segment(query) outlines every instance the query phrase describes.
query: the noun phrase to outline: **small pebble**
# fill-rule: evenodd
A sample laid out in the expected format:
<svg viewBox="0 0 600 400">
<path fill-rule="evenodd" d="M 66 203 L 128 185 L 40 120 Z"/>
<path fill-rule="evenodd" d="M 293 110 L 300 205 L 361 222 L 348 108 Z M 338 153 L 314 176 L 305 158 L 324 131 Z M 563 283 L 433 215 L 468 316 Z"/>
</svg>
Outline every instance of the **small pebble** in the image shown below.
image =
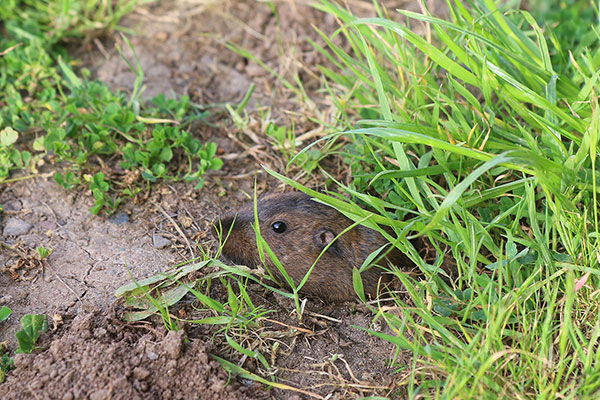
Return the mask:
<svg viewBox="0 0 600 400">
<path fill-rule="evenodd" d="M 171 244 L 170 240 L 158 234 L 153 234 L 153 244 L 154 248 L 160 249 L 168 246 Z"/>
<path fill-rule="evenodd" d="M 18 218 L 9 218 L 6 222 L 3 233 L 5 237 L 12 236 L 18 236 L 26 233 L 32 228 L 32 224 L 22 220 Z"/>
<path fill-rule="evenodd" d="M 39 379 L 33 379 L 32 381 L 28 382 L 28 387 L 31 390 L 39 391 L 40 389 L 44 387 L 44 383 Z"/>
<path fill-rule="evenodd" d="M 121 225 L 121 224 L 129 222 L 129 216 L 126 212 L 122 212 L 113 215 L 108 218 L 108 220 L 116 225 Z"/>
<path fill-rule="evenodd" d="M 94 336 L 97 337 L 102 337 L 106 335 L 107 334 L 107 330 L 104 328 L 97 328 L 94 332 Z"/>
<path fill-rule="evenodd" d="M 170 360 L 166 363 L 165 367 L 167 371 L 171 371 L 171 370 L 176 372 L 177 368 L 177 361 L 175 360 Z"/>
</svg>

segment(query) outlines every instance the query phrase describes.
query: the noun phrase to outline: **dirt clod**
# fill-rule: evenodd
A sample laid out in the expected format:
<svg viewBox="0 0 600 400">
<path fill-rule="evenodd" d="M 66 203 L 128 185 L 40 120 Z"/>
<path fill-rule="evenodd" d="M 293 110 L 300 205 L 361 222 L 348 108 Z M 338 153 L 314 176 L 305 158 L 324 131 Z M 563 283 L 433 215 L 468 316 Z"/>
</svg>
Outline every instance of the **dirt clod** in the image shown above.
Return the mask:
<svg viewBox="0 0 600 400">
<path fill-rule="evenodd" d="M 171 359 L 175 360 L 180 358 L 182 351 L 184 335 L 184 331 L 169 331 L 162 342 L 162 346 L 165 352 Z"/>
</svg>

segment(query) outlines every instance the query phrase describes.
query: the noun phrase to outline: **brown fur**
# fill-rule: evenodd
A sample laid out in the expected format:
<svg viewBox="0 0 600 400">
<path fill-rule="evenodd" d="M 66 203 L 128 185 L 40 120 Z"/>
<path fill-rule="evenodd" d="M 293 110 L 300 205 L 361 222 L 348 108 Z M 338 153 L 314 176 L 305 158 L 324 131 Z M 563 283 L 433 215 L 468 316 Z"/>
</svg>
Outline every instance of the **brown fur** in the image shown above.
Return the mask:
<svg viewBox="0 0 600 400">
<path fill-rule="evenodd" d="M 326 245 L 353 222 L 333 208 L 314 201 L 307 194 L 297 192 L 278 194 L 268 194 L 259 199 L 257 206 L 261 234 L 295 283 L 299 283 Z M 358 224 L 335 241 L 321 257 L 300 292 L 309 296 L 315 296 L 327 301 L 342 301 L 356 299 L 352 281 L 353 266 L 359 268 L 369 254 L 388 242 L 377 232 Z M 223 248 L 223 255 L 233 262 L 253 267 L 260 265 L 255 233 L 251 225 L 254 221 L 253 203 L 249 203 L 236 214 L 220 219 L 224 236 L 235 222 L 230 235 Z M 365 292 L 372 296 L 377 295 L 377 287 L 389 281 L 389 275 L 382 274 L 381 268 L 373 267 L 361 274 Z M 409 258 L 395 248 L 385 257 L 392 263 L 400 267 L 413 265 Z M 284 285 L 285 280 L 269 257 L 265 254 L 267 265 L 272 274 Z M 278 221 L 286 224 L 287 228 L 283 233 L 276 233 L 272 225 Z"/>
</svg>

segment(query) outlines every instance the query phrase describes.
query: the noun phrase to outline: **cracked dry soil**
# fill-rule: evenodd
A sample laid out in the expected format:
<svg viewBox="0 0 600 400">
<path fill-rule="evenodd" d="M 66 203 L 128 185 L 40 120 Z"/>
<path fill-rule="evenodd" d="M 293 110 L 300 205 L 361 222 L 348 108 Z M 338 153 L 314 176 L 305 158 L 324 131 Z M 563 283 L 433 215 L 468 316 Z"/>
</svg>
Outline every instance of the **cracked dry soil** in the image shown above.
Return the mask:
<svg viewBox="0 0 600 400">
<path fill-rule="evenodd" d="M 255 178 L 258 190 L 282 190 L 284 186 L 260 173 L 261 153 L 281 170 L 285 167 L 265 142 L 248 144 L 233 134 L 231 123 L 217 113 L 216 127 L 195 127 L 195 136 L 218 143 L 225 163 L 223 169 L 209 174 L 205 187 L 198 192 L 184 183 L 156 185 L 147 197 L 122 205 L 117 214 L 109 218 L 90 215 L 91 194 L 65 191 L 51 179 L 58 166 L 45 164 L 36 177 L 0 187 L 0 203 L 5 208 L 0 218 L 0 239 L 18 251 L 0 250 L 0 304 L 14 309 L 11 318 L 0 325 L 0 339 L 14 349 L 19 317 L 29 313 L 42 313 L 50 315 L 50 331 L 39 338 L 39 349 L 32 354 L 15 356 L 15 368 L 0 387 L 0 399 L 293 399 L 308 398 L 306 394 L 267 389 L 261 385 L 228 375 L 208 354 L 224 355 L 237 364 L 241 359 L 204 328 L 184 324 L 180 332 L 167 332 L 158 319 L 131 324 L 121 321 L 122 306 L 115 302 L 114 291 L 120 286 L 155 274 L 192 257 L 189 247 L 172 225 L 177 223 L 191 244 L 206 244 L 209 224 L 216 216 L 240 206 L 253 190 Z M 307 36 L 320 41 L 311 23 L 330 33 L 338 27 L 333 19 L 309 7 L 305 1 L 277 2 L 277 17 L 265 3 L 249 1 L 210 2 L 202 1 L 162 1 L 139 8 L 121 23 L 138 33 L 130 37 L 146 75 L 146 98 L 158 93 L 188 95 L 198 104 L 241 100 L 252 82 L 258 87 L 249 105 L 250 112 L 270 107 L 273 119 L 280 125 L 290 124 L 296 104 L 294 96 L 257 64 L 223 48 L 225 39 L 243 45 L 285 77 L 296 71 L 312 95 L 319 87 L 316 65 L 325 61 L 306 40 Z M 333 399 L 380 395 L 402 398 L 402 391 L 387 390 L 397 378 L 387 360 L 394 355 L 393 346 L 351 326 L 369 327 L 373 316 L 356 305 L 328 305 L 311 301 L 307 302 L 305 327 L 309 333 L 289 334 L 289 328 L 273 329 L 284 350 L 271 356 L 277 368 L 278 381 Z M 131 90 L 135 78 L 115 50 L 116 34 L 79 51 L 95 77 L 120 90 Z M 259 300 L 279 311 L 269 318 L 294 325 L 293 304 L 252 287 Z M 281 48 L 272 44 L 279 34 L 293 56 L 289 65 L 282 61 Z M 42 264 L 34 259 L 35 248 L 41 245 L 54 251 Z M 295 121 L 298 136 L 316 127 L 307 118 Z M 386 1 L 388 8 L 400 7 L 419 10 L 414 1 Z M 356 12 L 370 14 L 369 2 L 356 1 Z M 401 365 L 411 359 L 410 354 L 400 353 L 396 361 Z M 313 187 L 319 184 L 315 177 L 302 178 Z M 245 360 L 243 367 L 253 371 L 252 360 Z M 316 107 L 327 105 L 315 99 Z"/>
</svg>

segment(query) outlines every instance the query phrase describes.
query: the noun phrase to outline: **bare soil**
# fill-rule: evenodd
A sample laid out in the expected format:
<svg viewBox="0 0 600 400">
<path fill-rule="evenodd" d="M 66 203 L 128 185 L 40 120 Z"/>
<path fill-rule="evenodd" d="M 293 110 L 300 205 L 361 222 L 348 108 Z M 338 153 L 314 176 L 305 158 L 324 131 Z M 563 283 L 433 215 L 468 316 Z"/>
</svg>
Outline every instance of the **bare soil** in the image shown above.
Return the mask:
<svg viewBox="0 0 600 400">
<path fill-rule="evenodd" d="M 184 183 L 156 185 L 148 195 L 122 205 L 116 215 L 95 217 L 88 211 L 93 202 L 90 193 L 62 190 L 51 177 L 58 165 L 42 165 L 39 176 L 0 187 L 0 203 L 5 208 L 0 218 L 0 240 L 15 249 L 0 248 L 0 303 L 13 309 L 11 318 L 0 325 L 0 342 L 6 341 L 14 351 L 19 318 L 31 312 L 51 315 L 50 331 L 42 336 L 34 354 L 15 356 L 15 367 L 0 386 L 1 399 L 212 399 L 309 398 L 307 393 L 269 389 L 250 380 L 229 376 L 209 354 L 221 355 L 251 371 L 259 370 L 252 359 L 243 359 L 209 328 L 184 323 L 181 332 L 167 332 L 156 317 L 149 322 L 130 324 L 122 321 L 123 306 L 113 297 L 116 289 L 134 279 L 143 279 L 199 254 L 196 245 L 210 247 L 209 225 L 215 217 L 246 202 L 256 183 L 259 192 L 284 190 L 282 184 L 268 177 L 261 168 L 262 163 L 313 186 L 322 185 L 319 177 L 307 176 L 299 169 L 286 171 L 282 158 L 264 136 L 264 120 L 287 126 L 294 120 L 297 135 L 320 130 L 307 116 L 326 113 L 331 106 L 319 91 L 320 85 L 317 64 L 326 62 L 307 41 L 307 36 L 321 43 L 311 24 L 328 33 L 338 28 L 335 20 L 308 6 L 306 1 L 276 1 L 276 14 L 262 1 L 163 1 L 140 7 L 121 23 L 137 32 L 130 38 L 145 73 L 145 98 L 161 93 L 168 95 L 189 95 L 197 105 L 240 101 L 252 82 L 258 87 L 248 106 L 251 118 L 246 131 L 238 132 L 224 112 L 214 109 L 212 115 L 213 126 L 201 125 L 193 132 L 199 139 L 217 141 L 225 164 L 222 170 L 210 173 L 202 191 Z M 308 299 L 302 326 L 293 315 L 294 307 L 287 299 L 251 286 L 252 296 L 278 312 L 269 316 L 273 323 L 265 328 L 265 347 L 273 349 L 269 355 L 276 381 L 313 393 L 311 397 L 345 398 L 378 395 L 402 398 L 401 378 L 395 371 L 410 361 L 413 354 L 398 353 L 393 367 L 394 346 L 353 326 L 387 331 L 383 323 L 372 324 L 373 314 L 357 304 L 330 305 Z M 131 91 L 135 77 L 115 50 L 118 43 L 129 58 L 133 55 L 116 33 L 76 50 L 94 76 L 116 89 Z M 224 48 L 226 40 L 243 46 L 288 80 L 296 75 L 302 80 L 313 102 L 304 102 L 256 63 Z M 348 1 L 356 14 L 372 15 L 371 2 Z M 387 1 L 386 7 L 420 9 L 415 1 Z M 36 260 L 34 249 L 41 245 L 54 251 L 43 261 Z M 4 235 L 6 225 L 17 223 L 24 229 L 16 235 Z M 333 173 L 344 175 L 343 166 L 332 162 Z M 159 239 L 168 241 L 165 247 L 156 246 Z"/>
</svg>

